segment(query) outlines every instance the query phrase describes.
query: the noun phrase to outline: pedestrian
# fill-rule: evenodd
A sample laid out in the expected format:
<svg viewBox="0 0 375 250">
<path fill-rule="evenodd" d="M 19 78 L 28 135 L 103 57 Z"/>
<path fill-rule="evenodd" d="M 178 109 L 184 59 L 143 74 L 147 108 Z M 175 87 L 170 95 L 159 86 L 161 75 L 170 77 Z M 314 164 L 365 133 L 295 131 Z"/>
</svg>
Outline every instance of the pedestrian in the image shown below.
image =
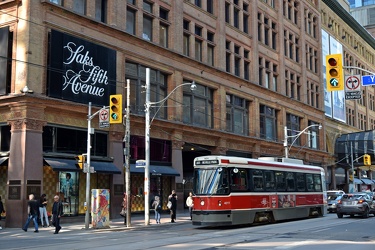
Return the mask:
<svg viewBox="0 0 375 250">
<path fill-rule="evenodd" d="M 171 223 L 175 223 L 176 218 L 177 202 L 177 196 L 174 189 L 173 191 L 172 189 L 172 192 L 168 199 L 171 203 L 170 212 L 171 219 Z"/>
<path fill-rule="evenodd" d="M 192 213 L 194 204 L 192 196 L 193 196 L 192 192 L 189 192 L 189 195 L 186 200 L 186 206 L 188 207 L 191 220 L 192 220 Z"/>
<path fill-rule="evenodd" d="M 1 195 L 0 197 L 0 222 L 1 220 L 1 214 L 6 212 L 3 205 L 1 198 Z M 2 228 L 1 223 L 0 225 L 0 231 Z"/>
<path fill-rule="evenodd" d="M 34 233 L 38 233 L 38 219 L 39 205 L 38 201 L 35 200 L 35 198 L 34 194 L 30 194 L 29 197 L 28 206 L 27 211 L 28 217 L 24 226 L 22 229 L 26 232 L 27 232 L 30 221 L 33 220 L 34 225 L 35 229 Z"/>
<path fill-rule="evenodd" d="M 58 234 L 61 229 L 60 223 L 60 219 L 63 214 L 63 208 L 62 204 L 58 195 L 55 195 L 54 197 L 54 201 L 52 209 L 52 223 L 55 227 L 55 231 L 54 234 Z"/>
<path fill-rule="evenodd" d="M 154 199 L 154 200 L 151 206 L 154 208 L 155 212 L 155 219 L 157 224 L 160 224 L 161 213 L 162 209 L 160 198 L 159 196 L 155 196 Z"/>
<path fill-rule="evenodd" d="M 46 225 L 46 227 L 49 227 L 49 224 L 47 211 L 46 207 L 47 203 L 46 194 L 42 194 L 39 201 L 39 213 L 42 227 L 45 227 L 43 219 L 45 219 Z"/>
</svg>

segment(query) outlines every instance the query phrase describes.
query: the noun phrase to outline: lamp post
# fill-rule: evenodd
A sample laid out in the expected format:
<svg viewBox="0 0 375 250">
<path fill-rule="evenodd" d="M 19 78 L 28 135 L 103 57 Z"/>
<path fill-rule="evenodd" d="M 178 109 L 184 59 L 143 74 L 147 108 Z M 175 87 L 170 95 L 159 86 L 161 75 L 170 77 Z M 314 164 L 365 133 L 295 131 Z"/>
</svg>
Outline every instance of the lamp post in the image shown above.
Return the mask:
<svg viewBox="0 0 375 250">
<path fill-rule="evenodd" d="M 288 136 L 287 132 L 288 130 L 286 125 L 284 128 L 284 142 L 285 158 L 288 158 L 289 156 L 288 143 L 287 139 L 291 137 L 292 139 L 294 136 L 294 139 L 290 146 L 290 149 L 294 143 L 299 137 L 300 136 L 307 130 L 312 127 L 314 127 L 318 126 L 320 131 L 321 127 L 322 129 L 322 125 L 320 124 L 314 124 L 307 127 L 301 131 L 296 135 Z"/>
<path fill-rule="evenodd" d="M 163 99 L 159 101 L 155 102 L 150 102 L 150 68 L 146 68 L 146 84 L 145 89 L 146 87 L 145 106 L 145 167 L 144 184 L 145 206 L 145 225 L 149 225 L 149 212 L 150 200 L 149 202 L 150 176 L 149 168 L 150 160 L 150 106 L 157 104 L 163 105 L 164 103 L 176 89 L 186 85 L 191 85 L 190 89 L 195 91 L 196 86 L 194 81 L 190 83 L 184 83 L 176 87 Z"/>
</svg>

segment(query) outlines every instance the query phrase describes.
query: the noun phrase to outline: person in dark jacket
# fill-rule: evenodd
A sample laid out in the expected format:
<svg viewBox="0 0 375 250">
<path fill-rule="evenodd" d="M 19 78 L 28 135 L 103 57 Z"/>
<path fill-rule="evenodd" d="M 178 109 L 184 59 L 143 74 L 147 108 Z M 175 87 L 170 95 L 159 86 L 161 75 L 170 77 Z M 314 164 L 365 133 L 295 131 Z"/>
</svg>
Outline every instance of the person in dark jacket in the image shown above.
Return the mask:
<svg viewBox="0 0 375 250">
<path fill-rule="evenodd" d="M 4 206 L 1 199 L 1 195 L 0 197 L 0 222 L 1 220 L 1 215 L 4 211 L 5 214 L 5 212 Z M 0 225 L 0 231 L 2 228 L 1 223 Z"/>
<path fill-rule="evenodd" d="M 30 194 L 29 197 L 28 206 L 27 210 L 28 216 L 27 220 L 23 228 L 22 228 L 26 233 L 31 220 L 33 220 L 34 224 L 35 230 L 34 232 L 36 233 L 40 232 L 38 230 L 38 219 L 39 207 L 39 203 L 38 201 L 34 199 L 34 194 Z"/>
<path fill-rule="evenodd" d="M 172 193 L 169 197 L 168 200 L 171 201 L 172 205 L 170 209 L 171 221 L 171 223 L 175 223 L 176 218 L 177 202 L 177 196 L 174 189 L 173 191 L 172 189 Z"/>
<path fill-rule="evenodd" d="M 63 214 L 63 208 L 62 204 L 58 195 L 54 196 L 54 201 L 52 209 L 52 223 L 55 227 L 55 231 L 54 234 L 58 234 L 61 229 L 60 223 L 60 219 Z"/>
</svg>

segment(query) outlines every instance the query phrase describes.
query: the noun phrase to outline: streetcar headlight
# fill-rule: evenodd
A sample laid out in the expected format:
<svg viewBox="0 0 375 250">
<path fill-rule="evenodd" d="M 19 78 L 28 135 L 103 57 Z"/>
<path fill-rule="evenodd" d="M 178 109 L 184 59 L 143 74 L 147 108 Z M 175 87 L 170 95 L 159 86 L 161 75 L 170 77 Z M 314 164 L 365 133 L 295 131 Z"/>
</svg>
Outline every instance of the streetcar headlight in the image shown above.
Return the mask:
<svg viewBox="0 0 375 250">
<path fill-rule="evenodd" d="M 218 202 L 218 206 L 222 206 L 222 201 L 220 199 Z"/>
<path fill-rule="evenodd" d="M 205 203 L 204 200 L 200 200 L 202 201 L 200 202 L 201 206 L 204 206 Z"/>
</svg>

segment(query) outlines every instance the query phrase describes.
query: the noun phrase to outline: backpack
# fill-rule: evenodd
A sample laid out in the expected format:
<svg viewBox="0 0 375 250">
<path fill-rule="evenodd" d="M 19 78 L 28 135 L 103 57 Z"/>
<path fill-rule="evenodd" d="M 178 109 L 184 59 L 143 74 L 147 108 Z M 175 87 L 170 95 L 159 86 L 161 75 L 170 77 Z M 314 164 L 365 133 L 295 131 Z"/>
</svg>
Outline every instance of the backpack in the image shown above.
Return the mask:
<svg viewBox="0 0 375 250">
<path fill-rule="evenodd" d="M 158 211 L 161 211 L 162 209 L 162 207 L 160 203 L 158 203 L 156 207 L 157 212 Z"/>
</svg>

